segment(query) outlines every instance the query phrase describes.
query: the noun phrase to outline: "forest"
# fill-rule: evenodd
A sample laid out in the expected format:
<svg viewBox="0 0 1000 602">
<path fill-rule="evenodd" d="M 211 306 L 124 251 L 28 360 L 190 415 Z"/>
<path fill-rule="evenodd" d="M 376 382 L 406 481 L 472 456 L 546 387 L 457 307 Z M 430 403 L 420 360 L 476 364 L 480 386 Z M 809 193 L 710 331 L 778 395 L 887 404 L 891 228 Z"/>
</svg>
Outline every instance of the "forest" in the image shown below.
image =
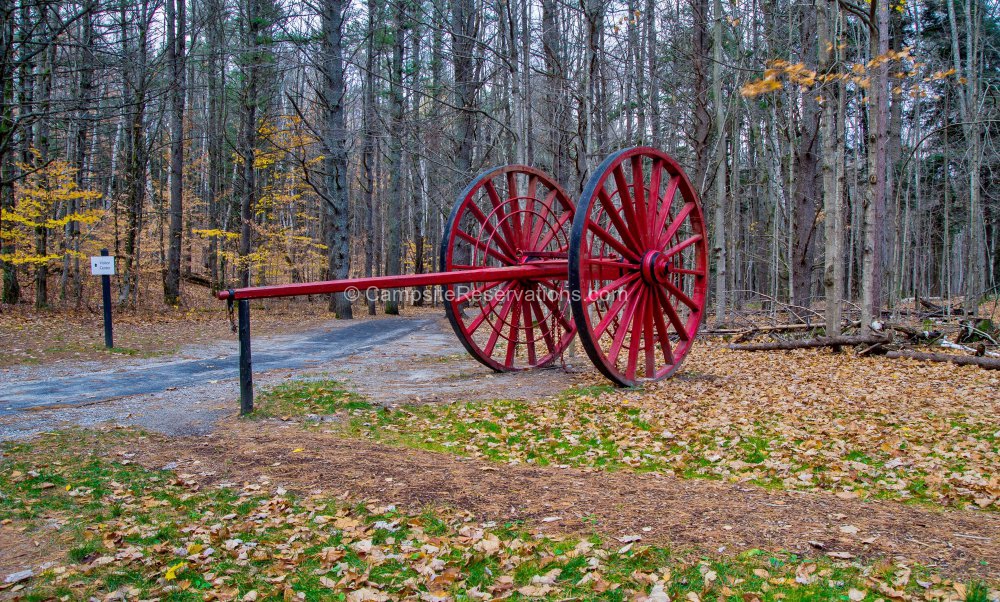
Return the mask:
<svg viewBox="0 0 1000 602">
<path fill-rule="evenodd" d="M 0 0 L 0 207 L 0 262 L 3 303 L 46 307 L 86 305 L 97 290 L 86 259 L 106 247 L 118 258 L 115 297 L 123 309 L 162 302 L 178 307 L 210 289 L 435 270 L 444 225 L 457 194 L 478 172 L 492 166 L 519 162 L 544 169 L 575 198 L 594 169 L 611 151 L 637 145 L 657 146 L 678 160 L 699 192 L 711 236 L 711 308 L 717 322 L 745 307 L 825 306 L 828 327 L 838 330 L 842 311 L 859 312 L 864 319 L 927 297 L 970 311 L 996 296 L 1000 266 L 1000 152 L 1000 8 L 995 0 L 573 0 L 326 0 Z M 351 317 L 351 304 L 340 294 L 329 301 L 337 317 Z"/>
</svg>

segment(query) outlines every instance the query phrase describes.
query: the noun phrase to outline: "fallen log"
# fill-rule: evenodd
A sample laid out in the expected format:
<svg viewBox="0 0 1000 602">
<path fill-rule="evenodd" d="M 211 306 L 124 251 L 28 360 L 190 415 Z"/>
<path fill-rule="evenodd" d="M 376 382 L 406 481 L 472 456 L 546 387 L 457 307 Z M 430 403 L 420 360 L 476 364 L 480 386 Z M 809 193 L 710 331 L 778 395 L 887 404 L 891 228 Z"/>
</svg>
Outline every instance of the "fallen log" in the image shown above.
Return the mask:
<svg viewBox="0 0 1000 602">
<path fill-rule="evenodd" d="M 195 274 L 188 274 L 186 275 L 182 275 L 182 280 L 191 284 L 211 289 L 213 288 L 210 280 L 206 277 Z"/>
<path fill-rule="evenodd" d="M 754 344 L 732 344 L 727 347 L 732 350 L 751 351 L 790 350 L 795 349 L 865 345 L 876 345 L 889 343 L 893 340 L 887 335 L 861 335 L 855 336 L 820 337 L 812 339 L 796 340 Z"/>
<path fill-rule="evenodd" d="M 713 329 L 706 332 L 709 334 L 716 335 L 739 334 L 744 334 L 750 332 L 757 332 L 761 333 L 772 332 L 784 332 L 807 331 L 816 328 L 821 328 L 822 324 L 793 323 L 795 324 L 782 324 L 766 326 L 738 328 L 727 328 Z"/>
<path fill-rule="evenodd" d="M 942 317 L 949 314 L 952 315 L 964 315 L 965 312 L 961 305 L 955 306 L 946 306 L 938 305 L 920 297 L 917 297 L 917 300 L 921 306 L 930 311 L 928 313 L 920 314 L 925 317 Z"/>
<path fill-rule="evenodd" d="M 903 358 L 939 362 L 947 362 L 954 363 L 958 365 L 974 365 L 985 369 L 1000 370 L 1000 358 L 968 356 L 962 356 L 943 353 L 929 353 L 906 350 L 899 351 L 890 351 L 886 356 L 894 359 Z"/>
</svg>

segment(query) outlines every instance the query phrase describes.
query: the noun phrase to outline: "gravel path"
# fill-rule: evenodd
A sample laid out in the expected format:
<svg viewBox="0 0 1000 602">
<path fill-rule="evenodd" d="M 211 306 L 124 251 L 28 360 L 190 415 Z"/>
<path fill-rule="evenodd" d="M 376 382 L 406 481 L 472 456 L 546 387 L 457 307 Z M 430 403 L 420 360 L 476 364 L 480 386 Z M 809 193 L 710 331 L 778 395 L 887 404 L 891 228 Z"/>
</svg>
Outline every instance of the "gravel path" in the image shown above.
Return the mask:
<svg viewBox="0 0 1000 602">
<path fill-rule="evenodd" d="M 23 438 L 42 431 L 74 425 L 87 426 L 111 420 L 174 435 L 194 435 L 207 433 L 219 417 L 232 413 L 236 409 L 238 366 L 237 345 L 235 339 L 210 346 L 192 347 L 173 357 L 117 362 L 110 366 L 92 362 L 48 364 L 0 371 L 0 440 Z M 253 364 L 256 385 L 266 385 L 278 378 L 277 372 L 334 368 L 346 358 L 372 352 L 421 330 L 440 331 L 438 320 L 424 318 L 391 318 L 350 323 L 332 321 L 318 329 L 304 333 L 253 339 Z"/>
</svg>

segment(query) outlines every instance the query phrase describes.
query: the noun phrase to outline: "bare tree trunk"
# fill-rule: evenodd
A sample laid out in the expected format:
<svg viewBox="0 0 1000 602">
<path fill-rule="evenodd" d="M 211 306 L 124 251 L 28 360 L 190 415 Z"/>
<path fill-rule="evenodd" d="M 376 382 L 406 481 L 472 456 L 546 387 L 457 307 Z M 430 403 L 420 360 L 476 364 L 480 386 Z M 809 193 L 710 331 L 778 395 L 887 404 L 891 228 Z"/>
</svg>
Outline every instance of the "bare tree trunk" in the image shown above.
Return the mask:
<svg viewBox="0 0 1000 602">
<path fill-rule="evenodd" d="M 976 68 L 979 56 L 978 27 L 973 24 L 972 0 L 963 0 L 966 65 L 962 64 L 961 45 L 954 2 L 948 2 L 948 17 L 950 29 L 953 67 L 961 85 L 956 86 L 963 123 L 963 132 L 968 145 L 969 208 L 968 215 L 969 243 L 965 292 L 965 310 L 972 313 L 978 312 L 978 303 L 985 290 L 985 260 L 986 251 L 984 213 L 981 196 L 982 143 L 978 115 L 978 87 L 979 75 Z"/>
<path fill-rule="evenodd" d="M 451 26 L 455 84 L 455 95 L 454 104 L 458 109 L 454 166 L 455 170 L 462 182 L 456 187 L 456 191 L 465 186 L 464 179 L 470 175 L 475 141 L 477 79 L 475 71 L 474 48 L 479 35 L 474 0 L 454 0 L 452 4 Z"/>
<path fill-rule="evenodd" d="M 325 238 L 328 249 L 328 268 L 331 279 L 344 279 L 350 276 L 350 221 L 347 176 L 348 169 L 347 138 L 344 101 L 346 94 L 344 75 L 342 43 L 343 39 L 344 5 L 342 0 L 328 0 L 324 6 L 323 18 L 324 66 L 323 106 L 325 126 L 324 135 L 324 165 L 327 197 L 323 199 Z M 329 308 L 340 319 L 353 319 L 351 302 L 344 293 L 330 295 Z"/>
<path fill-rule="evenodd" d="M 707 175 L 709 159 L 709 147 L 711 131 L 711 118 L 708 110 L 709 102 L 709 88 L 706 64 L 709 59 L 708 22 L 708 0 L 690 0 L 694 24 L 694 37 L 691 58 L 694 81 L 694 104 L 693 109 L 694 129 L 692 143 L 695 162 L 693 178 L 695 187 L 703 196 L 707 188 Z"/>
<path fill-rule="evenodd" d="M 406 34 L 406 12 L 402 1 L 394 2 L 394 21 L 395 31 L 390 78 L 391 121 L 392 133 L 389 139 L 389 159 L 391 166 L 390 200 L 388 211 L 389 226 L 388 245 L 386 257 L 386 275 L 397 275 L 402 273 L 402 236 L 403 204 L 402 200 L 405 176 L 402 160 L 402 144 L 405 106 L 402 89 L 404 43 Z M 388 290 L 384 313 L 394 315 L 400 313 L 401 297 L 398 290 Z"/>
<path fill-rule="evenodd" d="M 129 92 L 130 107 L 126 159 L 126 226 L 124 246 L 124 266 L 122 272 L 120 302 L 134 306 L 138 304 L 141 234 L 146 197 L 146 179 L 148 163 L 148 152 L 145 125 L 145 112 L 148 88 L 148 44 L 149 24 L 152 12 L 147 2 L 142 1 L 131 15 L 123 4 L 120 25 L 123 37 L 132 38 L 132 30 L 138 25 L 139 30 L 134 48 L 128 43 L 123 50 L 123 61 L 126 87 Z"/>
<path fill-rule="evenodd" d="M 726 240 L 727 169 L 727 129 L 722 90 L 722 34 L 724 14 L 721 0 L 713 0 L 714 19 L 713 30 L 713 62 L 712 77 L 713 99 L 715 107 L 716 151 L 717 163 L 714 186 L 715 190 L 715 199 L 713 232 L 714 238 L 713 253 L 716 259 L 715 288 L 715 318 L 717 325 L 726 319 L 726 291 L 728 250 Z"/>
<path fill-rule="evenodd" d="M 245 0 L 241 8 L 240 25 L 244 49 L 238 61 L 242 83 L 239 95 L 239 119 L 236 152 L 239 156 L 238 172 L 235 182 L 236 195 L 240 205 L 240 232 L 238 269 L 240 285 L 244 287 L 250 286 L 251 265 L 250 256 L 253 246 L 254 207 L 257 200 L 257 188 L 255 162 L 258 133 L 258 113 L 261 60 L 260 36 L 263 28 L 262 11 L 258 0 Z"/>
<path fill-rule="evenodd" d="M 555 0 L 542 0 L 542 43 L 545 65 L 545 90 L 546 94 L 544 126 L 546 130 L 549 169 L 556 181 L 568 187 L 569 175 L 569 146 L 567 138 L 567 125 L 564 116 L 570 107 L 564 93 L 565 85 L 565 69 L 560 31 L 559 6 Z"/>
<path fill-rule="evenodd" d="M 176 305 L 180 303 L 180 273 L 183 221 L 184 116 L 185 110 L 185 84 L 186 0 L 165 0 L 166 12 L 167 61 L 171 79 L 170 86 L 170 119 L 169 208 L 169 240 L 166 269 L 164 275 L 164 301 L 169 305 Z"/>
<path fill-rule="evenodd" d="M 864 199 L 865 235 L 863 256 L 862 295 L 862 327 L 866 332 L 870 332 L 872 320 L 880 316 L 883 269 L 881 242 L 884 238 L 884 220 L 886 200 L 886 171 L 888 127 L 888 65 L 884 62 L 876 67 L 869 93 L 868 114 L 873 126 L 868 129 L 868 185 Z M 889 23 L 887 0 L 873 0 L 872 10 L 875 23 L 870 33 L 870 51 L 872 58 L 885 55 L 888 51 Z"/>
<path fill-rule="evenodd" d="M 410 19 L 412 47 L 411 55 L 413 64 L 410 83 L 411 105 L 408 109 L 412 126 L 408 143 L 410 164 L 410 185 L 413 213 L 414 268 L 416 274 L 424 274 L 425 254 L 426 224 L 425 192 L 423 163 L 421 157 L 421 144 L 424 138 L 420 125 L 420 100 L 423 93 L 421 71 L 421 39 L 423 32 L 418 14 Z M 426 287 L 416 287 L 414 302 L 414 306 L 423 306 Z M 516 65 L 516 56 L 511 63 Z"/>
<path fill-rule="evenodd" d="M 87 154 L 88 136 L 92 115 L 95 60 L 93 46 L 95 41 L 94 20 L 95 1 L 88 1 L 84 8 L 81 26 L 80 70 L 79 79 L 77 119 L 74 144 L 75 155 L 74 164 L 76 171 L 75 181 L 80 190 L 85 189 L 87 181 Z M 72 287 L 77 306 L 82 302 L 82 276 L 80 268 L 80 228 L 78 222 L 70 222 L 67 226 L 67 237 L 74 255 L 72 273 Z M 79 207 L 74 200 L 69 211 L 75 212 Z M 66 262 L 70 261 L 67 253 Z"/>
<path fill-rule="evenodd" d="M 817 174 L 819 162 L 819 109 L 815 93 L 808 91 L 801 94 L 802 113 L 798 123 L 797 138 L 794 159 L 796 178 L 793 201 L 793 250 L 791 260 L 792 283 L 791 298 L 793 304 L 808 308 L 811 298 L 812 273 L 817 225 Z M 806 68 L 815 69 L 818 56 L 816 47 L 817 33 L 817 20 L 815 7 L 799 3 L 797 12 L 799 16 L 799 36 L 802 54 Z"/>
<path fill-rule="evenodd" d="M 206 33 L 208 61 L 207 83 L 208 87 L 208 117 L 207 121 L 208 169 L 207 204 L 209 229 L 215 234 L 220 228 L 222 186 L 225 175 L 225 160 L 223 151 L 225 100 L 225 71 L 222 67 L 224 60 L 223 46 L 224 42 L 223 18 L 212 18 L 207 20 Z M 213 291 L 223 287 L 224 273 L 220 271 L 219 248 L 222 237 L 213 234 L 210 238 L 207 258 Z M 224 12 L 224 0 L 208 0 L 206 13 L 221 16 Z"/>
<path fill-rule="evenodd" d="M 843 119 L 843 113 L 840 109 L 843 97 L 839 82 L 828 82 L 820 89 L 823 99 L 821 113 L 823 200 L 825 219 L 825 259 L 824 274 L 826 335 L 839 336 L 841 327 L 841 303 L 844 296 L 844 253 L 843 248 L 844 228 L 842 192 L 838 183 L 843 155 L 843 146 L 838 132 Z M 819 18 L 818 31 L 819 71 L 824 74 L 835 72 L 838 62 L 835 48 L 838 17 L 836 5 L 820 0 L 816 1 L 816 10 Z"/>
<path fill-rule="evenodd" d="M 3 59 L 0 63 L 0 120 L 0 207 L 5 213 L 14 209 L 13 181 L 15 174 L 13 167 L 14 106 L 15 102 L 14 90 L 15 30 L 15 8 L 13 0 L 0 0 L 0 45 L 0 53 L 3 53 Z M 0 261 L 3 282 L 0 294 L 0 302 L 12 304 L 18 303 L 20 299 L 20 286 L 18 281 L 16 267 L 12 262 Z M 14 254 L 15 248 L 12 240 L 0 237 L 0 256 Z M 0 219 L 0 231 L 3 224 Z"/>
<path fill-rule="evenodd" d="M 37 76 L 38 92 L 38 105 L 35 109 L 41 116 L 34 125 L 34 150 L 39 154 L 34 164 L 39 167 L 43 166 L 52 158 L 50 152 L 50 124 L 48 115 L 51 107 L 53 69 L 55 57 L 55 45 L 51 44 L 42 54 L 42 64 Z M 35 290 L 35 307 L 40 309 L 48 306 L 48 262 L 41 262 L 36 267 Z M 48 253 L 48 228 L 44 225 L 35 227 L 35 254 L 40 257 L 45 257 Z M 48 34 L 49 22 L 47 6 L 42 4 L 39 8 L 39 23 L 43 40 Z"/>
<path fill-rule="evenodd" d="M 373 276 L 376 263 L 375 258 L 375 206 L 374 202 L 376 133 L 374 124 L 377 120 L 375 98 L 375 45 L 374 41 L 379 12 L 377 0 L 368 0 L 368 30 L 366 38 L 367 57 L 364 76 L 362 125 L 361 174 L 361 186 L 364 200 L 365 220 L 365 260 L 364 273 L 367 278 Z M 368 315 L 376 315 L 376 301 L 374 296 L 367 296 Z"/>
</svg>

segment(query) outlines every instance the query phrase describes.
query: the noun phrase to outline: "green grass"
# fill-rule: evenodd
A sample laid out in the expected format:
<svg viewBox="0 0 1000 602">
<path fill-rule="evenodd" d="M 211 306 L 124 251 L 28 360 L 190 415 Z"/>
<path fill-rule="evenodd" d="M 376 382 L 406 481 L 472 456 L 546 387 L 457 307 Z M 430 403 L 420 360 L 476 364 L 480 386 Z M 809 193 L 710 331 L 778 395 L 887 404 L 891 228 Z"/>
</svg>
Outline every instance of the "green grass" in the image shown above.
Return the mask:
<svg viewBox="0 0 1000 602">
<path fill-rule="evenodd" d="M 531 402 L 501 399 L 466 403 L 404 405 L 391 410 L 336 400 L 327 401 L 333 408 L 354 410 L 338 427 L 344 434 L 415 448 L 478 457 L 495 462 L 670 473 L 687 478 L 752 482 L 771 489 L 847 491 L 859 496 L 929 505 L 965 506 L 983 499 L 983 493 L 956 487 L 955 480 L 982 481 L 977 472 L 965 469 L 966 454 L 937 452 L 942 447 L 933 439 L 919 440 L 906 424 L 894 424 L 892 415 L 881 418 L 900 434 L 892 448 L 878 439 L 840 440 L 808 431 L 809 426 L 790 425 L 778 415 L 736 425 L 687 423 L 679 430 L 659 408 L 633 404 L 628 396 L 610 396 L 613 386 L 572 387 L 557 396 Z M 995 455 L 999 445 L 995 427 L 968 422 L 963 415 L 949 416 L 952 434 L 944 439 L 949 444 L 974 439 Z M 926 468 L 893 460 L 913 446 L 939 467 L 932 476 Z M 296 404 L 309 404 L 301 398 L 310 394 L 300 383 L 295 385 Z M 314 401 L 329 400 L 331 394 L 322 392 Z M 995 503 L 986 510 L 1000 509 Z"/>
<path fill-rule="evenodd" d="M 0 517 L 32 537 L 61 537 L 71 541 L 49 567 L 28 581 L 17 595 L 29 600 L 102 598 L 116 591 L 130 599 L 199 600 L 212 596 L 235 599 L 256 591 L 260 600 L 277 598 L 315 600 L 344 599 L 347 593 L 366 586 L 393 599 L 434 595 L 471 601 L 471 591 L 519 600 L 535 597 L 550 600 L 630 600 L 655 588 L 677 601 L 695 593 L 703 600 L 846 600 L 851 588 L 866 593 L 865 601 L 880 598 L 879 582 L 918 596 L 931 587 L 952 591 L 953 584 L 922 567 L 875 566 L 750 549 L 727 556 L 701 556 L 697 551 L 603 541 L 596 534 L 585 539 L 538 536 L 522 523 L 479 524 L 463 513 L 430 507 L 415 513 L 369 503 L 349 503 L 332 496 L 306 496 L 259 486 L 205 488 L 170 471 L 147 470 L 122 458 L 121 450 L 136 449 L 144 435 L 130 430 L 94 431 L 77 430 L 45 436 L 33 442 L 4 446 L 0 469 Z M 968 583 L 966 599 L 978 602 L 997 598 L 997 592 L 984 584 Z M 57 533 L 39 523 L 41 518 L 62 523 Z"/>
<path fill-rule="evenodd" d="M 344 385 L 336 380 L 293 380 L 271 388 L 258 397 L 252 417 L 288 417 L 312 414 L 319 415 L 332 415 L 343 410 L 370 410 L 374 407 L 361 396 L 346 389 Z"/>
</svg>

